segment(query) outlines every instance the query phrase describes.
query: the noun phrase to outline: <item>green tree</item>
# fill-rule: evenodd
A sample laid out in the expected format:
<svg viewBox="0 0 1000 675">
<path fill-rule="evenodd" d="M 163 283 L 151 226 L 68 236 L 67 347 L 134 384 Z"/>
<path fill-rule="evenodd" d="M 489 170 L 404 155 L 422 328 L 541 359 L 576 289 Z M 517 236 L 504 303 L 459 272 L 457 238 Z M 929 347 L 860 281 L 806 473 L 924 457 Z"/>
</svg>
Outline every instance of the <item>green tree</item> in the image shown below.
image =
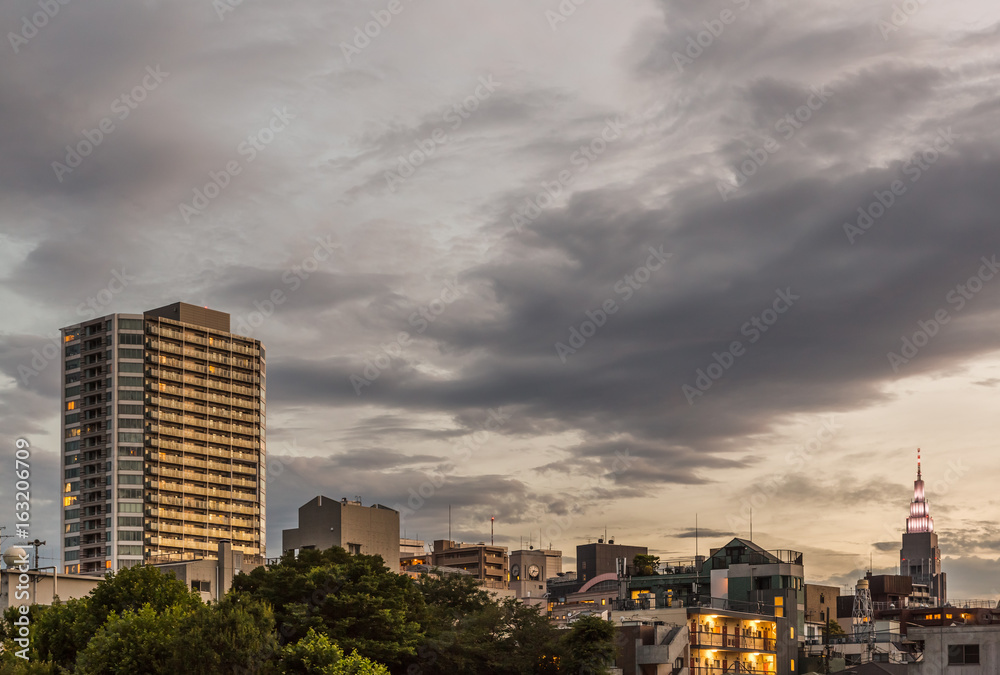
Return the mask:
<svg viewBox="0 0 1000 675">
<path fill-rule="evenodd" d="M 232 585 L 235 591 L 249 593 L 273 605 L 282 643 L 295 642 L 305 637 L 310 629 L 327 637 L 345 651 L 356 651 L 362 656 L 396 668 L 416 655 L 416 649 L 424 637 L 424 603 L 418 588 L 408 577 L 389 571 L 380 556 L 350 556 L 342 549 L 335 547 L 324 551 L 304 550 L 298 556 L 286 555 L 275 565 L 238 576 Z"/>
<path fill-rule="evenodd" d="M 137 611 L 127 610 L 120 615 L 113 611 L 109 615 L 106 622 L 79 654 L 76 664 L 76 673 L 83 675 L 165 675 L 170 673 L 175 650 L 182 647 L 178 642 L 178 633 L 184 610 L 180 608 L 172 608 L 165 612 L 158 612 L 148 604 Z"/>
<path fill-rule="evenodd" d="M 615 628 L 613 623 L 594 616 L 583 616 L 574 621 L 568 633 L 562 640 L 563 657 L 560 662 L 564 673 L 586 673 L 590 675 L 606 675 L 609 671 L 609 666 L 613 665 L 615 656 Z"/>
<path fill-rule="evenodd" d="M 655 575 L 660 561 L 658 556 L 639 554 L 634 557 L 633 564 L 636 576 L 650 576 Z"/>
<path fill-rule="evenodd" d="M 190 606 L 185 603 L 175 605 L 159 613 L 148 604 L 137 611 L 127 610 L 120 616 L 113 612 L 77 659 L 77 674 L 108 673 L 112 675 L 136 673 L 153 675 L 179 673 L 194 675 L 212 675 L 231 672 L 250 673 L 261 672 L 265 662 L 277 651 L 273 616 L 269 608 L 257 600 L 240 595 L 230 596 L 215 604 Z"/>
<path fill-rule="evenodd" d="M 282 675 L 389 675 L 388 669 L 382 665 L 360 656 L 356 651 L 346 657 L 341 649 L 324 635 L 310 629 L 305 637 L 297 642 L 287 645 L 281 649 L 278 672 Z"/>
<path fill-rule="evenodd" d="M 108 574 L 87 597 L 71 600 L 66 603 L 56 602 L 50 606 L 32 606 L 32 624 L 34 632 L 32 643 L 33 658 L 43 661 L 51 661 L 66 669 L 72 667 L 78 656 L 113 614 L 120 619 L 127 612 L 135 613 L 148 605 L 155 615 L 173 607 L 193 609 L 202 605 L 201 598 L 170 574 L 164 574 L 157 568 L 150 566 L 136 566 Z"/>
</svg>

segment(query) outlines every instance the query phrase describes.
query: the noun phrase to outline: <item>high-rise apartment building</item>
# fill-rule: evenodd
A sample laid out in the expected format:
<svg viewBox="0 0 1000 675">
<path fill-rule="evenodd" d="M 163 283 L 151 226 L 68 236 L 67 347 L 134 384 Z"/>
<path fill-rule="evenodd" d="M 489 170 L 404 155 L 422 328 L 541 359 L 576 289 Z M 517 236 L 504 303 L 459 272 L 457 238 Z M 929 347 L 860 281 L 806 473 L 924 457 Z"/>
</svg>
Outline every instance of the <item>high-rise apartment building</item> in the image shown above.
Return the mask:
<svg viewBox="0 0 1000 675">
<path fill-rule="evenodd" d="M 145 562 L 214 557 L 220 540 L 228 540 L 251 561 L 264 555 L 266 488 L 265 410 L 266 374 L 264 349 L 259 341 L 230 333 L 229 314 L 182 303 L 176 303 L 140 314 L 116 314 L 95 318 L 63 328 L 63 506 L 61 523 L 64 534 L 63 563 L 65 572 L 101 573 Z"/>
</svg>

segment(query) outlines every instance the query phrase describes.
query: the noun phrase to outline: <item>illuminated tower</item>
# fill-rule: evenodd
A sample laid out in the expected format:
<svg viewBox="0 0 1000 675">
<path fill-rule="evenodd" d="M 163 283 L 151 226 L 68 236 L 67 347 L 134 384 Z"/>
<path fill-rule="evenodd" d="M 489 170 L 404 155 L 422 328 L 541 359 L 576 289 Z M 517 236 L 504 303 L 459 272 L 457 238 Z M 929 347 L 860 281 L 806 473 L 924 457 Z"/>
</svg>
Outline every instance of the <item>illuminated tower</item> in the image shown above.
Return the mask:
<svg viewBox="0 0 1000 675">
<path fill-rule="evenodd" d="M 900 574 L 912 577 L 913 583 L 927 586 L 932 603 L 940 605 L 946 602 L 946 575 L 941 572 L 941 553 L 938 544 L 938 536 L 934 531 L 934 525 L 925 496 L 924 482 L 922 478 L 921 454 L 918 448 L 917 455 L 917 477 L 914 483 L 914 495 L 910 505 L 909 516 L 906 521 L 906 531 L 903 535 L 900 556 Z"/>
</svg>

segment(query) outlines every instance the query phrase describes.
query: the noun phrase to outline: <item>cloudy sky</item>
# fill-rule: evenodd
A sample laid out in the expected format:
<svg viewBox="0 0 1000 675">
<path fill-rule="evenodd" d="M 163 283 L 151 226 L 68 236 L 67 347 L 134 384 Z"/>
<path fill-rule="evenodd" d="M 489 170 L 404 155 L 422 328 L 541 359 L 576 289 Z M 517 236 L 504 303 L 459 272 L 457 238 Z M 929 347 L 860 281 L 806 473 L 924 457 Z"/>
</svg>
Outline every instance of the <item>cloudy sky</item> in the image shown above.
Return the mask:
<svg viewBox="0 0 1000 675">
<path fill-rule="evenodd" d="M 995 403 L 1000 386 L 1000 269 L 1000 130 L 1000 5 L 986 1 L 893 3 L 886 0 L 803 3 L 786 0 L 504 0 L 373 0 L 354 2 L 223 0 L 67 3 L 44 17 L 37 1 L 15 0 L 0 8 L 0 140 L 0 296 L 2 303 L 0 426 L 9 449 L 19 436 L 33 443 L 35 522 L 57 522 L 59 366 L 43 362 L 45 348 L 60 327 L 96 314 L 144 310 L 179 300 L 220 309 L 268 347 L 268 550 L 273 556 L 299 505 L 319 493 L 400 507 L 407 536 L 446 538 L 451 504 L 455 540 L 487 541 L 492 514 L 499 544 L 548 543 L 567 552 L 605 533 L 672 559 L 695 554 L 695 515 L 701 553 L 749 530 L 750 507 L 758 544 L 805 551 L 808 580 L 850 584 L 865 567 L 894 571 L 913 479 L 916 447 L 921 448 L 952 597 L 1000 597 Z M 37 526 L 54 559 L 57 525 Z M 12 481 L 0 485 L 4 512 L 12 513 Z"/>
</svg>

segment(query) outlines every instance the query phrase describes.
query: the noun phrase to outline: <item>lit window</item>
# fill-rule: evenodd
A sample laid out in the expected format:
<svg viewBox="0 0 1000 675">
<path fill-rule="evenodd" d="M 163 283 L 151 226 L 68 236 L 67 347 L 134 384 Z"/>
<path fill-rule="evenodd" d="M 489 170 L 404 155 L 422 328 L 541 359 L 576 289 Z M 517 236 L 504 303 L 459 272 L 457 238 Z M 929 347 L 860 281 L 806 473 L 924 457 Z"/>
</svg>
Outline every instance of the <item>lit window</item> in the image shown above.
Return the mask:
<svg viewBox="0 0 1000 675">
<path fill-rule="evenodd" d="M 69 410 L 74 410 L 76 407 L 76 401 L 68 401 L 66 405 L 66 409 Z"/>
</svg>

